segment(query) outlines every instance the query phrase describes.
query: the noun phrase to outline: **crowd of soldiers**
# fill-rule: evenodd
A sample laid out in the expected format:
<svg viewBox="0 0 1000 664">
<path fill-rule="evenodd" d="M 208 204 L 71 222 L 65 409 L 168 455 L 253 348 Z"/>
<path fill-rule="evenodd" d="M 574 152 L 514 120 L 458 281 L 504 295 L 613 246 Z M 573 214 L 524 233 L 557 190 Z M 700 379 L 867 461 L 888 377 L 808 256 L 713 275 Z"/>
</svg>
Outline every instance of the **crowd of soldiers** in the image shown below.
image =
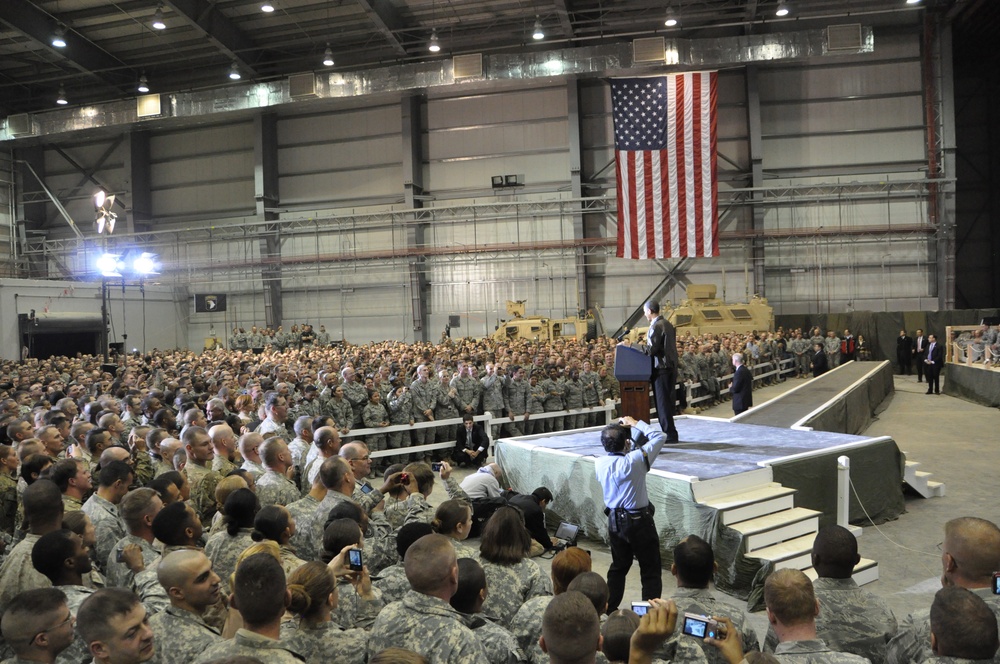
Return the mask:
<svg viewBox="0 0 1000 664">
<path fill-rule="evenodd" d="M 372 450 L 397 447 L 390 436 L 348 441 L 351 430 L 445 419 L 484 411 L 500 413 L 515 433 L 586 425 L 594 399 L 614 398 L 612 339 L 544 344 L 460 339 L 436 345 L 393 342 L 337 346 L 209 352 L 165 351 L 123 358 L 116 372 L 105 372 L 98 357 L 60 357 L 0 365 L 0 606 L 3 646 L 17 661 L 203 662 L 238 654 L 262 661 L 530 663 L 594 660 L 579 656 L 582 625 L 600 629 L 609 594 L 604 578 L 590 570 L 590 557 L 571 547 L 553 559 L 551 581 L 527 555 L 532 540 L 520 513 L 498 509 L 484 525 L 480 549 L 464 544 L 482 497 L 473 491 L 499 482 L 499 468 L 476 469 L 459 484 L 446 460 L 437 472 L 419 459 L 374 473 Z M 918 612 L 899 625 L 881 602 L 848 583 L 857 554 L 855 537 L 832 530 L 816 543 L 817 582 L 787 570 L 768 579 L 765 595 L 773 630 L 764 643 L 784 663 L 808 651 L 812 662 L 834 664 L 930 662 L 935 655 L 988 660 L 997 649 L 996 625 L 980 619 L 1000 611 L 980 571 L 1000 567 L 1000 529 L 980 518 L 950 521 L 942 545 L 943 579 L 973 591 L 956 597 L 938 593 L 944 615 L 960 614 L 964 629 L 975 623 L 977 648 L 960 648 L 933 611 Z M 710 544 L 691 535 L 673 550 L 678 590 L 673 600 L 652 600 L 649 617 L 629 623 L 624 644 L 605 652 L 610 661 L 650 662 L 653 654 L 679 663 L 738 662 L 760 644 L 741 609 L 715 598 L 709 589 L 714 559 Z M 759 369 L 831 335 L 778 333 L 679 336 L 683 381 L 701 382 L 710 392 L 735 349 Z M 718 642 L 688 641 L 680 634 L 683 611 L 720 616 L 732 635 Z M 401 432 L 398 448 L 430 440 L 454 440 L 455 432 L 428 427 Z M 436 508 L 427 503 L 437 477 L 451 498 Z M 534 508 L 542 513 L 552 494 L 536 490 Z M 821 597 L 824 614 L 816 621 L 813 597 Z M 363 551 L 364 563 L 351 563 L 352 551 Z M 531 418 L 551 408 L 559 418 Z M 576 637 L 560 640 L 560 629 L 571 629 Z"/>
<path fill-rule="evenodd" d="M 983 323 L 977 330 L 963 331 L 955 334 L 953 342 L 958 350 L 964 355 L 956 359 L 961 362 L 979 363 L 994 367 L 1000 365 L 1000 326 L 993 326 Z"/>
</svg>

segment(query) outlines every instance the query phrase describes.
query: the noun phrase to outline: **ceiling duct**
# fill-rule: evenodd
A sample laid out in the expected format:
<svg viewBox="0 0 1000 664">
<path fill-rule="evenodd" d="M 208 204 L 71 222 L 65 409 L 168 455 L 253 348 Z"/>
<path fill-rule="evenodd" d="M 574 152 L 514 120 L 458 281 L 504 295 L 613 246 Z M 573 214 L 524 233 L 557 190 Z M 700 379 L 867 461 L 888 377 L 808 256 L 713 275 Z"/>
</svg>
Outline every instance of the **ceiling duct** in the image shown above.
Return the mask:
<svg viewBox="0 0 1000 664">
<path fill-rule="evenodd" d="M 301 99 L 314 98 L 318 97 L 316 75 L 312 72 L 292 75 L 288 77 L 289 87 L 289 94 L 292 99 Z"/>
<path fill-rule="evenodd" d="M 173 127 L 204 122 L 210 117 L 233 112 L 253 113 L 310 98 L 339 99 L 398 93 L 417 89 L 447 95 L 447 88 L 461 82 L 464 91 L 471 85 L 486 88 L 500 81 L 532 81 L 562 76 L 600 77 L 647 74 L 662 71 L 664 54 L 655 63 L 634 61 L 633 44 L 627 42 L 538 52 L 505 53 L 480 56 L 482 72 L 480 80 L 456 78 L 453 60 L 439 59 L 353 72 L 306 73 L 289 77 L 287 87 L 283 80 L 167 94 L 162 125 Z M 694 40 L 666 39 L 662 45 L 669 58 L 668 64 L 681 70 L 731 66 L 748 63 L 793 60 L 849 53 L 874 53 L 874 34 L 871 26 L 862 26 L 860 45 L 855 49 L 831 51 L 828 46 L 828 29 L 820 29 L 783 33 Z M 33 114 L 34 136 L 46 136 L 81 130 L 126 127 L 138 122 L 135 100 L 123 100 Z M 11 133 L 9 127 L 0 133 L 0 142 L 21 138 Z"/>
<path fill-rule="evenodd" d="M 7 125 L 7 132 L 14 137 L 18 137 L 29 136 L 33 134 L 33 129 L 31 115 L 26 113 L 8 116 L 6 121 Z"/>
<path fill-rule="evenodd" d="M 478 78 L 482 78 L 484 73 L 483 64 L 483 55 L 478 53 L 476 54 L 458 55 L 453 58 L 453 71 L 455 79 Z"/>
<path fill-rule="evenodd" d="M 636 63 L 644 63 L 665 62 L 665 42 L 663 37 L 653 37 L 651 38 L 641 38 L 633 40 L 633 61 Z"/>
<path fill-rule="evenodd" d="M 862 47 L 862 26 L 859 24 L 847 24 L 845 25 L 828 26 L 827 31 L 827 51 L 846 52 L 856 51 Z"/>
</svg>

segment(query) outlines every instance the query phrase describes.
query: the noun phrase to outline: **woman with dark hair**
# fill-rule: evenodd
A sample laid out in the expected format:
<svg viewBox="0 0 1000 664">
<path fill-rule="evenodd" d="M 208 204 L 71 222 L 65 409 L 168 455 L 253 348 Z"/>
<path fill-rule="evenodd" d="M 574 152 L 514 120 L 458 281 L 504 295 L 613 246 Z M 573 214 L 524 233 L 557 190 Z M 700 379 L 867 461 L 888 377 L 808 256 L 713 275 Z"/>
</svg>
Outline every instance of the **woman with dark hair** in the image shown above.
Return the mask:
<svg viewBox="0 0 1000 664">
<path fill-rule="evenodd" d="M 285 507 L 277 505 L 263 507 L 256 515 L 251 537 L 255 542 L 270 540 L 275 542 L 279 545 L 281 552 L 281 563 L 287 577 L 306 562 L 295 555 L 295 550 L 289 543 L 295 532 L 296 523 L 289 512 Z"/>
<path fill-rule="evenodd" d="M 366 661 L 368 633 L 362 629 L 345 629 L 332 620 L 332 614 L 338 603 L 337 581 L 333 573 L 327 565 L 316 560 L 302 565 L 288 576 L 288 589 L 292 600 L 287 610 L 298 618 L 298 626 L 290 622 L 283 623 L 281 629 L 281 639 L 291 649 L 305 657 L 307 664 L 334 661 L 346 664 L 362 664 Z"/>
<path fill-rule="evenodd" d="M 255 541 L 251 537 L 256 515 L 259 509 L 256 495 L 248 489 L 239 488 L 227 497 L 223 507 L 223 521 L 224 529 L 210 536 L 206 542 L 205 553 L 211 561 L 213 569 L 222 581 L 224 592 L 230 592 L 229 583 L 230 578 L 235 569 L 238 556 Z"/>
<path fill-rule="evenodd" d="M 516 507 L 504 506 L 496 510 L 486 523 L 481 536 L 480 561 L 486 575 L 490 593 L 483 607 L 483 612 L 497 619 L 506 628 L 523 603 L 533 597 L 552 594 L 551 584 L 535 562 L 529 558 L 531 537 L 525 526 L 522 513 Z"/>
<path fill-rule="evenodd" d="M 472 525 L 472 507 L 468 501 L 459 499 L 452 499 L 442 503 L 437 509 L 431 525 L 435 532 L 449 537 L 455 548 L 457 558 L 478 558 L 478 552 L 464 543 L 469 535 Z"/>
<path fill-rule="evenodd" d="M 339 578 L 337 583 L 339 600 L 332 614 L 334 622 L 344 627 L 370 629 L 384 605 L 380 591 L 373 587 L 367 566 L 363 563 L 363 569 L 351 575 Z M 364 557 L 364 539 L 363 534 L 357 522 L 349 518 L 338 518 L 327 523 L 324 530 L 321 559 L 329 564 L 347 547 L 361 550 Z"/>
</svg>

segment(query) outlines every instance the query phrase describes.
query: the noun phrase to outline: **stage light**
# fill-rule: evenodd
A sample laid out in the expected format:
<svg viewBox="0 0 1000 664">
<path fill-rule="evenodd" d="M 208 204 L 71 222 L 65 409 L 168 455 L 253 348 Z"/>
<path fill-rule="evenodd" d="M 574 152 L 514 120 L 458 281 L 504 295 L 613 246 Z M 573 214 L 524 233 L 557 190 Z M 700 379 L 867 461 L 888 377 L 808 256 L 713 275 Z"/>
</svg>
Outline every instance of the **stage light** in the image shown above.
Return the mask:
<svg viewBox="0 0 1000 664">
<path fill-rule="evenodd" d="M 677 26 L 678 22 L 677 18 L 672 9 L 667 8 L 667 11 L 664 23 L 665 27 L 673 27 Z"/>
<path fill-rule="evenodd" d="M 910 5 L 917 4 L 918 4 L 922 1 L 920 0 L 906 0 L 906 4 Z"/>
<path fill-rule="evenodd" d="M 536 19 L 534 26 L 532 37 L 535 40 L 542 40 L 545 36 L 540 18 L 537 14 Z"/>
<path fill-rule="evenodd" d="M 120 260 L 120 256 L 117 254 L 104 253 L 96 262 L 96 266 L 103 277 L 122 277 L 121 272 L 123 265 Z"/>
<path fill-rule="evenodd" d="M 334 66 L 334 61 L 333 56 L 331 48 L 327 45 L 323 55 L 323 59 L 322 63 L 326 66 Z"/>
<path fill-rule="evenodd" d="M 51 41 L 52 46 L 59 48 L 64 48 L 68 45 L 65 40 L 65 35 L 66 29 L 64 24 L 58 23 L 53 34 Z"/>
<path fill-rule="evenodd" d="M 143 252 L 133 260 L 133 270 L 138 274 L 143 276 L 155 274 L 158 272 L 158 266 L 155 260 L 156 256 L 148 252 Z"/>
<path fill-rule="evenodd" d="M 435 29 L 432 33 L 428 47 L 429 51 L 433 53 L 438 53 L 441 49 Z"/>
<path fill-rule="evenodd" d="M 265 13 L 271 13 L 275 11 L 273 4 L 269 2 L 264 2 L 261 6 L 261 11 Z"/>
<path fill-rule="evenodd" d="M 99 190 L 94 194 L 95 207 L 98 209 L 102 209 L 107 198 L 107 193 L 103 190 Z"/>
<path fill-rule="evenodd" d="M 237 64 L 235 61 L 232 64 L 228 75 L 231 80 L 240 80 L 242 77 Z"/>
<path fill-rule="evenodd" d="M 166 25 L 163 18 L 163 7 L 161 3 L 157 8 L 155 13 L 151 24 L 154 29 L 158 30 L 162 30 L 166 28 Z"/>
<path fill-rule="evenodd" d="M 491 180 L 493 188 L 502 188 L 504 185 L 504 175 L 496 175 L 491 177 Z"/>
<path fill-rule="evenodd" d="M 148 93 L 150 89 L 148 85 L 148 80 L 145 74 L 141 74 L 137 88 L 138 92 L 143 93 Z"/>
<path fill-rule="evenodd" d="M 115 195 L 109 194 L 102 190 L 98 190 L 95 194 L 94 198 L 96 213 L 95 225 L 98 234 L 103 234 L 106 229 L 109 234 L 113 233 L 117 215 L 112 209 L 115 201 Z"/>
<path fill-rule="evenodd" d="M 779 4 L 775 13 L 777 17 L 784 17 L 786 16 L 791 12 L 787 4 L 783 2 L 779 3 Z"/>
<path fill-rule="evenodd" d="M 61 84 L 58 91 L 57 96 L 56 103 L 60 105 L 64 105 L 68 104 L 68 100 L 66 99 L 66 95 L 65 90 L 63 85 Z"/>
</svg>

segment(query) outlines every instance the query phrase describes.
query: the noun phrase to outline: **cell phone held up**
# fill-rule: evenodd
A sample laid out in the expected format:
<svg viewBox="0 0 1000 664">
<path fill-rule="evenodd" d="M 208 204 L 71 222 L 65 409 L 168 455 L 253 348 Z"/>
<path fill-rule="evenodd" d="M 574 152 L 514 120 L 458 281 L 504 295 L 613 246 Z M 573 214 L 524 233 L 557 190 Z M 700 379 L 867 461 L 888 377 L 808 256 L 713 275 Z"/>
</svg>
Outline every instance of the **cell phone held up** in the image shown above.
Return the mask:
<svg viewBox="0 0 1000 664">
<path fill-rule="evenodd" d="M 684 613 L 683 621 L 682 633 L 691 636 L 701 639 L 708 637 L 716 639 L 721 639 L 725 638 L 725 630 L 723 625 L 710 617 L 696 614 Z"/>
<path fill-rule="evenodd" d="M 640 617 L 647 614 L 651 604 L 647 601 L 632 601 L 631 604 L 631 610 Z"/>
<path fill-rule="evenodd" d="M 1000 595 L 1000 572 L 995 572 L 993 575 L 993 583 L 992 587 L 994 595 Z"/>
<path fill-rule="evenodd" d="M 436 472 L 440 472 L 440 471 L 442 467 L 442 462 L 432 462 L 431 465 L 432 471 Z"/>
<path fill-rule="evenodd" d="M 364 565 L 362 549 L 350 549 L 348 552 L 348 559 L 349 569 L 353 571 L 359 572 L 363 571 Z"/>
</svg>

